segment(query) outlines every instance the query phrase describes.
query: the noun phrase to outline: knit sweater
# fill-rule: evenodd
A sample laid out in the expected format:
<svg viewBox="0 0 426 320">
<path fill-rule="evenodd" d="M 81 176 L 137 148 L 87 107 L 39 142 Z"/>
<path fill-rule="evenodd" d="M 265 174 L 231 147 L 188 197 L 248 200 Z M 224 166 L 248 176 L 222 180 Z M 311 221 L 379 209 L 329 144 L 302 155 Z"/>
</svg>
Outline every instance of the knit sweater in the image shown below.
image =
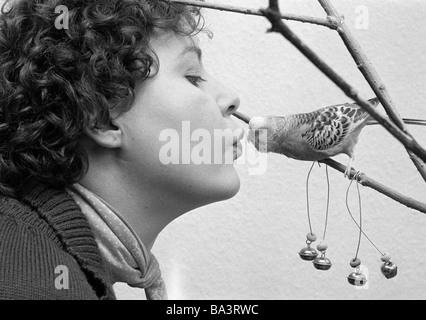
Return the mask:
<svg viewBox="0 0 426 320">
<path fill-rule="evenodd" d="M 53 299 L 57 300 L 116 299 L 107 273 L 106 268 L 93 234 L 85 217 L 70 195 L 63 189 L 51 188 L 35 182 L 28 183 L 18 199 L 0 195 L 0 299 L 21 299 L 30 300 L 37 299 L 48 300 Z"/>
</svg>

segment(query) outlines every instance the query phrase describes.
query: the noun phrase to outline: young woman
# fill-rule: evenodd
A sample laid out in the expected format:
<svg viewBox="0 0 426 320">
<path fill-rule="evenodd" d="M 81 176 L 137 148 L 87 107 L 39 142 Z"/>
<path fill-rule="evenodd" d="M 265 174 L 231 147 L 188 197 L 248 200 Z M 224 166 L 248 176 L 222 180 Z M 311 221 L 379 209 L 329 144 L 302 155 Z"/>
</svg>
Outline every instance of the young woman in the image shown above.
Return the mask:
<svg viewBox="0 0 426 320">
<path fill-rule="evenodd" d="M 240 183 L 231 161 L 222 161 L 230 154 L 234 161 L 239 155 L 239 141 L 244 135 L 231 118 L 239 105 L 239 97 L 207 73 L 203 67 L 198 35 L 203 29 L 202 18 L 196 9 L 158 0 L 15 0 L 4 4 L 0 20 L 0 299 L 115 299 L 112 283 L 125 282 L 132 286 L 144 288 L 148 299 L 166 299 L 167 294 L 157 261 L 150 251 L 157 236 L 166 225 L 184 213 L 207 204 L 231 198 L 238 192 Z M 215 161 L 201 163 L 185 159 L 185 151 L 194 149 L 199 141 L 185 137 L 184 132 L 189 127 L 214 137 L 218 129 L 224 133 L 218 157 L 217 142 L 211 154 Z M 180 152 L 176 161 L 164 161 L 166 143 Z M 178 133 L 179 139 L 174 141 L 172 133 Z"/>
</svg>

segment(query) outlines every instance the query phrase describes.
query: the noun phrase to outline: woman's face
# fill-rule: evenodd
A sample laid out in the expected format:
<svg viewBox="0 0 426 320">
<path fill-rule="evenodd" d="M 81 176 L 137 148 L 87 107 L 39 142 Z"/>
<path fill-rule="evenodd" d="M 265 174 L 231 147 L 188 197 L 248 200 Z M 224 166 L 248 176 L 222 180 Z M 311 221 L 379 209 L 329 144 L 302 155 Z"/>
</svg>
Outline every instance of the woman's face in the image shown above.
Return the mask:
<svg viewBox="0 0 426 320">
<path fill-rule="evenodd" d="M 244 132 L 230 117 L 239 106 L 239 99 L 237 95 L 225 87 L 204 70 L 201 59 L 201 54 L 196 38 L 178 35 L 170 32 L 156 35 L 151 39 L 151 46 L 158 58 L 158 67 L 151 71 L 155 74 L 138 85 L 136 98 L 132 108 L 117 119 L 123 132 L 123 142 L 120 158 L 129 178 L 134 180 L 135 184 L 153 191 L 157 191 L 184 199 L 195 206 L 199 206 L 233 197 L 239 190 L 240 182 L 233 165 L 241 151 L 241 144 L 236 142 L 242 139 Z"/>
</svg>

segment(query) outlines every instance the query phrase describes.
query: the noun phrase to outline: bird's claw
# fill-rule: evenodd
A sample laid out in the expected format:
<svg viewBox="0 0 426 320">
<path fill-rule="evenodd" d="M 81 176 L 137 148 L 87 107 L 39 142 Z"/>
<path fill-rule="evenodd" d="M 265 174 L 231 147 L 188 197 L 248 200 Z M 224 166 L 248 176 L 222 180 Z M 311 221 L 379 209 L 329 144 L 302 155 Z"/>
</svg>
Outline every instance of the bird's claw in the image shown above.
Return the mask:
<svg viewBox="0 0 426 320">
<path fill-rule="evenodd" d="M 344 173 L 344 177 L 350 179 L 351 175 L 352 169 L 353 158 L 351 158 L 350 157 L 349 162 Z"/>
<path fill-rule="evenodd" d="M 344 178 L 348 178 L 348 179 L 350 178 L 351 170 L 352 170 L 351 167 L 348 166 L 345 171 L 344 174 Z"/>
</svg>

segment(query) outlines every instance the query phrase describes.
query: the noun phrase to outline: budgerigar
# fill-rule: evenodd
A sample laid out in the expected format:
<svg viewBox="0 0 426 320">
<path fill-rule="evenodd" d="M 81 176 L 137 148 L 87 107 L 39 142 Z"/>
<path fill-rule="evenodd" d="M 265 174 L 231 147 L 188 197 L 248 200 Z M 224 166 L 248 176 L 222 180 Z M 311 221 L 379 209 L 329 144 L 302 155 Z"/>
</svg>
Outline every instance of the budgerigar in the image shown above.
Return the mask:
<svg viewBox="0 0 426 320">
<path fill-rule="evenodd" d="M 291 158 L 308 161 L 318 161 L 335 156 L 339 154 L 347 154 L 350 159 L 344 175 L 349 177 L 354 157 L 354 150 L 357 143 L 360 132 L 371 118 L 369 114 L 358 105 L 354 103 L 347 103 L 327 107 L 308 113 L 294 114 L 280 117 L 276 116 L 256 117 L 251 118 L 249 123 L 250 131 L 248 137 L 249 141 L 253 143 L 258 150 L 262 151 L 265 141 L 258 141 L 261 135 L 255 134 L 256 130 L 263 129 L 267 129 L 267 143 L 265 152 L 279 153 Z M 376 98 L 368 100 L 375 108 L 379 104 L 379 100 Z"/>
</svg>

